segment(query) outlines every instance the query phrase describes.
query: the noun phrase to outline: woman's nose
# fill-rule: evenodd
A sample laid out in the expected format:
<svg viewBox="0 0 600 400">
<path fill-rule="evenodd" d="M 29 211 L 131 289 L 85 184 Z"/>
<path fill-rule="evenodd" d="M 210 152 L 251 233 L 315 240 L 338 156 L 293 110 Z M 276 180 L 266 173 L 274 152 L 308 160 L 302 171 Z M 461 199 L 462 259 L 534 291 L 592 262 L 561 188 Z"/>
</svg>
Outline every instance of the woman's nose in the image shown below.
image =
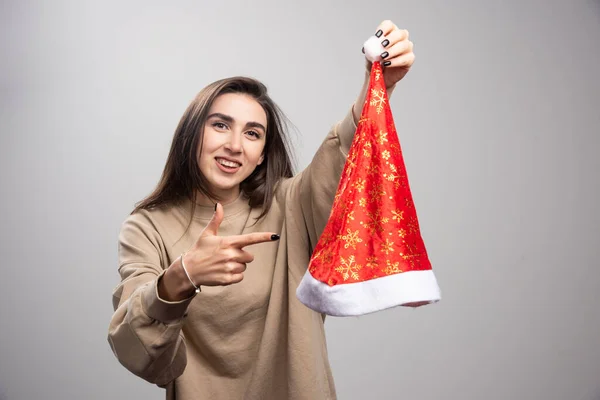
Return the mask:
<svg viewBox="0 0 600 400">
<path fill-rule="evenodd" d="M 242 148 L 242 136 L 240 133 L 232 132 L 229 136 L 226 146 L 230 151 L 238 153 L 241 152 Z"/>
</svg>

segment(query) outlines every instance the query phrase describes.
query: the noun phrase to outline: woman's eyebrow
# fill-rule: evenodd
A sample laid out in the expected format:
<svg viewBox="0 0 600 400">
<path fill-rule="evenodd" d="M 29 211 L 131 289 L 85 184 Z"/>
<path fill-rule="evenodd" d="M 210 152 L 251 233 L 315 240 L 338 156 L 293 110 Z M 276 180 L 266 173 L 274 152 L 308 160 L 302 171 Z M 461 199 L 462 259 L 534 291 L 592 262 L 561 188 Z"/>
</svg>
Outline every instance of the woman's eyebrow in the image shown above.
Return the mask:
<svg viewBox="0 0 600 400">
<path fill-rule="evenodd" d="M 234 118 L 228 115 L 220 113 L 216 112 L 218 113 L 213 113 L 208 116 L 207 119 L 214 118 L 219 118 L 227 122 L 232 123 L 235 121 Z"/>
<path fill-rule="evenodd" d="M 214 118 L 219 118 L 229 123 L 234 123 L 235 119 L 232 117 L 228 115 L 221 113 L 216 112 L 211 114 L 207 117 L 207 119 Z M 266 128 L 261 123 L 253 121 L 250 121 L 246 123 L 246 128 L 259 128 L 266 132 Z"/>
<path fill-rule="evenodd" d="M 258 128 L 266 132 L 266 128 L 260 123 L 252 121 L 251 121 L 247 123 L 246 122 L 246 127 L 251 128 Z"/>
</svg>

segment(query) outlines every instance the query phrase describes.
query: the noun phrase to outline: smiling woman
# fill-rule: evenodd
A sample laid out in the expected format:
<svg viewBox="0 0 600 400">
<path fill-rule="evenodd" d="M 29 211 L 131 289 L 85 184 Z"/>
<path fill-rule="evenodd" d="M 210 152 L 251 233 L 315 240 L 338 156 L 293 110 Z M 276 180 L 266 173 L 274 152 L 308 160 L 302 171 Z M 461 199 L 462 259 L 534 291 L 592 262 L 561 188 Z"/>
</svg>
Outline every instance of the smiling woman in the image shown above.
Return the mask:
<svg viewBox="0 0 600 400">
<path fill-rule="evenodd" d="M 307 268 L 310 255 L 327 222 L 366 93 L 371 64 L 367 62 L 362 87 L 353 107 L 329 132 L 308 167 L 293 176 L 282 114 L 261 82 L 245 77 L 228 78 L 210 84 L 199 93 L 186 110 L 177 127 L 162 176 L 155 190 L 137 205 L 122 225 L 119 240 L 119 271 L 122 280 L 113 292 L 114 313 L 109 326 L 108 339 L 115 356 L 130 372 L 167 389 L 167 399 L 336 399 L 336 393 L 325 344 L 324 317 L 301 304 L 294 294 Z M 384 48 L 384 79 L 389 95 L 411 66 L 414 58 L 407 32 L 384 20 L 375 33 Z"/>
<path fill-rule="evenodd" d="M 268 210 L 272 202 L 275 184 L 281 179 L 293 176 L 287 137 L 284 132 L 284 115 L 268 94 L 266 86 L 257 80 L 245 77 L 234 77 L 217 81 L 204 88 L 189 105 L 176 130 L 163 174 L 154 192 L 138 204 L 133 213 L 184 198 L 193 198 L 192 214 L 196 204 L 215 205 L 217 201 L 227 203 L 238 196 L 241 189 L 249 198 L 250 206 L 262 208 L 261 218 Z M 238 170 L 222 163 L 227 160 L 239 163 L 241 158 L 247 158 L 249 163 L 244 162 Z M 252 149 L 259 149 L 259 159 L 252 164 Z M 223 174 L 214 175 L 215 167 L 222 167 Z M 259 168 L 265 159 L 270 159 L 269 163 Z M 230 190 L 225 190 L 221 187 L 227 187 L 229 181 Z M 267 141 L 267 126 L 269 130 L 269 136 Z M 231 185 L 232 180 L 238 185 Z"/>
<path fill-rule="evenodd" d="M 207 180 L 215 195 L 222 202 L 229 203 L 238 197 L 240 190 L 240 185 L 264 160 L 263 150 L 266 142 L 267 120 L 266 113 L 260 105 L 251 97 L 244 94 L 234 93 L 228 93 L 218 97 L 211 106 L 207 120 L 204 126 L 203 140 L 198 153 L 198 162 L 201 172 Z"/>
</svg>

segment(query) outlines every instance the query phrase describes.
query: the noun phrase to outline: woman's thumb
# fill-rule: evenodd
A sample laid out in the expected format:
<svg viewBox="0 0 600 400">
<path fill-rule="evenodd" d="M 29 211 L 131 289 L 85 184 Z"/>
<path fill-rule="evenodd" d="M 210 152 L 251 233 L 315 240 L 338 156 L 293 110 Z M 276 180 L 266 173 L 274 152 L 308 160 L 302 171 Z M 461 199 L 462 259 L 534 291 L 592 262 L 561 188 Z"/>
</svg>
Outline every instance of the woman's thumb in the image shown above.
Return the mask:
<svg viewBox="0 0 600 400">
<path fill-rule="evenodd" d="M 200 237 L 211 236 L 218 236 L 218 229 L 223 219 L 223 209 L 221 204 L 217 203 L 215 205 L 215 211 L 211 219 L 203 231 Z"/>
</svg>

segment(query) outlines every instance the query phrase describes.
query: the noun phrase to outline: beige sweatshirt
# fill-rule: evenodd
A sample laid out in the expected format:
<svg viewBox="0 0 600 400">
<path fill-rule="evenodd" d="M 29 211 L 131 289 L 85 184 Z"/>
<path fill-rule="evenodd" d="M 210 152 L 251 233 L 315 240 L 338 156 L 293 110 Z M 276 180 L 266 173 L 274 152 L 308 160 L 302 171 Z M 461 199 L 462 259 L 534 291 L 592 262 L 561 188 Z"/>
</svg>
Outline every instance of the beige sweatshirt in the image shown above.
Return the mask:
<svg viewBox="0 0 600 400">
<path fill-rule="evenodd" d="M 113 293 L 114 314 L 109 325 L 108 340 L 119 362 L 133 373 L 166 389 L 166 398 L 181 400 L 279 400 L 316 400 L 337 398 L 328 359 L 324 328 L 324 316 L 309 309 L 296 300 L 295 291 L 307 268 L 312 251 L 327 221 L 344 164 L 356 128 L 351 109 L 342 121 L 332 128 L 307 168 L 292 178 L 286 179 L 278 189 L 271 210 L 259 223 L 253 224 L 261 210 L 250 208 L 244 195 L 224 207 L 224 218 L 218 234 L 224 236 L 261 231 L 281 233 L 281 240 L 246 247 L 256 258 L 248 265 L 242 282 L 227 286 L 203 287 L 201 292 L 182 302 L 166 302 L 157 295 L 157 282 L 166 268 L 195 242 L 214 212 L 214 208 L 198 206 L 190 229 L 186 232 L 191 210 L 189 201 L 131 215 L 123 223 L 119 238 L 119 272 L 122 280 Z"/>
</svg>

